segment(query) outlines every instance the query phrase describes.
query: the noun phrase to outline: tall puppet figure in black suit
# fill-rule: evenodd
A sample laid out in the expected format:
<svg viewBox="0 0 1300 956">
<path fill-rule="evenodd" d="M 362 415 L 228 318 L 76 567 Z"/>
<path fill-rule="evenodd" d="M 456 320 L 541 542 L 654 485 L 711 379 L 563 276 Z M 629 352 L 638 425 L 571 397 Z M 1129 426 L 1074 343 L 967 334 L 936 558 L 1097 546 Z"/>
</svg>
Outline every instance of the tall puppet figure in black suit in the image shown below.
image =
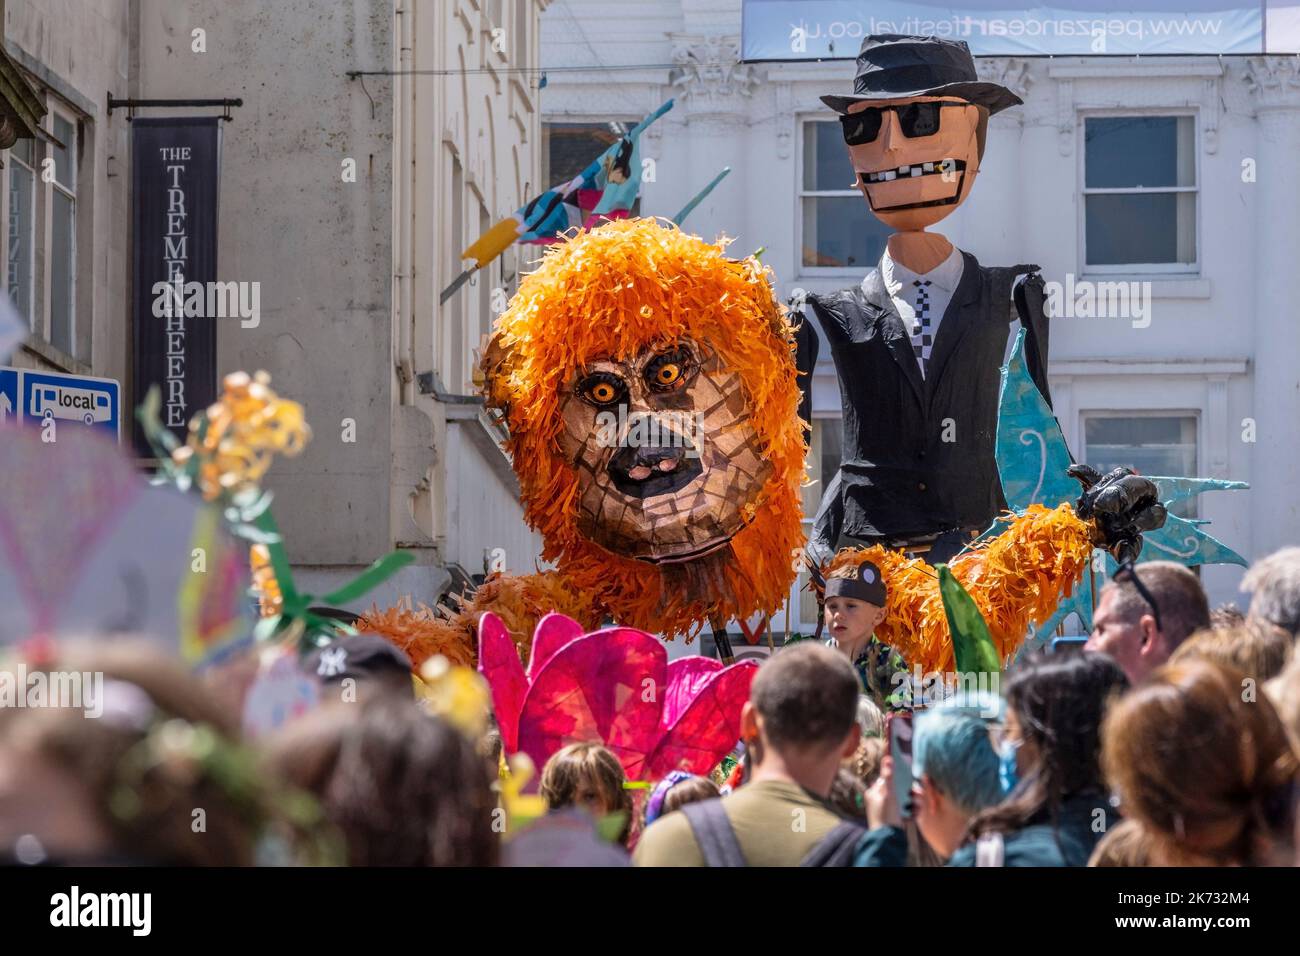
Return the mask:
<svg viewBox="0 0 1300 956">
<path fill-rule="evenodd" d="M 840 470 L 825 490 L 809 546 L 811 557 L 822 566 L 842 544 L 877 544 L 923 553 L 932 562 L 950 558 L 1005 507 L 994 456 L 1000 375 L 1011 323 L 1018 320 L 1028 330 L 1026 354 L 1029 371 L 1050 404 L 1046 375 L 1048 344 L 1043 285 L 1035 265 L 989 268 L 928 229 L 954 211 L 971 191 L 983 156 L 989 115 L 1023 102 L 1003 86 L 979 80 L 967 44 L 930 37 L 875 34 L 863 41 L 852 95 L 824 95 L 821 100 L 838 112 L 857 181 L 873 215 L 894 229 L 880 263 L 858 286 L 832 294 L 808 296 L 807 307 L 829 340 L 842 392 L 844 439 Z"/>
</svg>

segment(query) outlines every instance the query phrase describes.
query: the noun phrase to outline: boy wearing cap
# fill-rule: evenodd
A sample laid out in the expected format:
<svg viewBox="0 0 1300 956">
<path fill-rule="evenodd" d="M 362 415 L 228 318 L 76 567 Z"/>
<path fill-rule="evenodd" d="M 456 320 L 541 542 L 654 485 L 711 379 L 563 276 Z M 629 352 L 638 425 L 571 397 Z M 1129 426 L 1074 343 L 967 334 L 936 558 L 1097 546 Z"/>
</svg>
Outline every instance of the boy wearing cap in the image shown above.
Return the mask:
<svg viewBox="0 0 1300 956">
<path fill-rule="evenodd" d="M 884 620 L 887 591 L 879 569 L 870 561 L 863 561 L 857 566 L 844 569 L 825 580 L 824 621 L 828 634 L 827 645 L 837 649 L 849 659 L 858 673 L 863 693 L 872 698 L 882 711 L 909 710 L 905 681 L 896 678 L 895 674 L 907 675 L 907 665 L 900 655 L 874 637 L 874 630 Z"/>
<path fill-rule="evenodd" d="M 885 34 L 866 37 L 858 59 L 853 95 L 824 95 L 823 102 L 839 113 L 849 156 L 871 213 L 894 230 L 879 265 L 857 286 L 837 293 L 808 296 L 807 303 L 831 345 L 844 403 L 844 443 L 840 470 L 826 488 L 808 550 L 821 565 L 840 547 L 854 542 L 924 552 L 929 561 L 947 561 L 1005 507 L 994 456 L 1001 365 L 1015 314 L 1027 330 L 1026 359 L 1031 374 L 1050 405 L 1046 374 L 1048 345 L 1043 286 L 1033 264 L 991 269 L 928 228 L 953 212 L 970 193 L 982 159 L 989 116 L 1022 101 L 1005 87 L 979 79 L 967 44 L 932 37 Z"/>
</svg>

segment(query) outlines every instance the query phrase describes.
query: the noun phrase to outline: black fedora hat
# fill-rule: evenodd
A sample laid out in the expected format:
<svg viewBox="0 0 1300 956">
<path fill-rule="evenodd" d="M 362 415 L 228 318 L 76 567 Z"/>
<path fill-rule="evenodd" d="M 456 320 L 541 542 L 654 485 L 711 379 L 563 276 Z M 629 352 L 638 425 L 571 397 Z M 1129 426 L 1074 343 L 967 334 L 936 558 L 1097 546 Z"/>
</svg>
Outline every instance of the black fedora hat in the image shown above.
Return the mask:
<svg viewBox="0 0 1300 956">
<path fill-rule="evenodd" d="M 967 43 L 930 36 L 879 34 L 866 37 L 856 61 L 857 67 L 854 83 L 854 93 L 850 95 L 825 95 L 820 98 L 826 105 L 840 113 L 845 113 L 854 102 L 881 101 L 920 96 L 950 96 L 986 108 L 991 115 L 1009 107 L 1022 104 L 1022 100 L 1004 86 L 979 80 Z"/>
</svg>

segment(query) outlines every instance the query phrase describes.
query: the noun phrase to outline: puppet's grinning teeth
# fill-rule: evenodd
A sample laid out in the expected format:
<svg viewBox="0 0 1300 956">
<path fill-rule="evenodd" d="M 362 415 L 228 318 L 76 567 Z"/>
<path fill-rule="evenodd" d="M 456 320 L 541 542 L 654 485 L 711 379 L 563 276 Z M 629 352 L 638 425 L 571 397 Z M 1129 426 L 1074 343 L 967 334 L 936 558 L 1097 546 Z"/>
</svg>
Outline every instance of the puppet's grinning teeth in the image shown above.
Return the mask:
<svg viewBox="0 0 1300 956">
<path fill-rule="evenodd" d="M 913 178 L 947 172 L 961 171 L 965 165 L 957 161 L 949 161 L 928 162 L 920 164 L 906 164 L 892 169 L 860 174 L 865 183 L 870 184 L 892 181 L 901 178 Z"/>
</svg>

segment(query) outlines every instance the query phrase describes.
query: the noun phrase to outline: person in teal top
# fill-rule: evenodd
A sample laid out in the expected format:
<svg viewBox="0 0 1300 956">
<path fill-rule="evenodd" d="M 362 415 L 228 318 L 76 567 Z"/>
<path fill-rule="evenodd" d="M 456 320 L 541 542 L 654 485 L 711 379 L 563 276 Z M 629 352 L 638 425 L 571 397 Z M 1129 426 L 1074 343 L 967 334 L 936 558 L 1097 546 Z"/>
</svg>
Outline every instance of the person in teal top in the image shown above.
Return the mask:
<svg viewBox="0 0 1300 956">
<path fill-rule="evenodd" d="M 973 815 L 961 846 L 955 848 L 946 865 L 954 867 L 981 866 L 1085 866 L 1100 839 L 1118 822 L 1099 763 L 1100 729 L 1108 704 L 1129 686 L 1123 670 L 1107 655 L 1088 652 L 1025 659 L 1006 684 L 1006 721 L 998 745 L 998 778 L 1003 800 Z M 896 810 L 885 801 L 875 827 L 857 845 L 856 866 L 897 866 L 906 863 L 906 842 Z M 873 795 L 868 794 L 868 811 L 871 816 Z M 887 798 L 890 790 L 881 789 L 880 795 Z"/>
</svg>

